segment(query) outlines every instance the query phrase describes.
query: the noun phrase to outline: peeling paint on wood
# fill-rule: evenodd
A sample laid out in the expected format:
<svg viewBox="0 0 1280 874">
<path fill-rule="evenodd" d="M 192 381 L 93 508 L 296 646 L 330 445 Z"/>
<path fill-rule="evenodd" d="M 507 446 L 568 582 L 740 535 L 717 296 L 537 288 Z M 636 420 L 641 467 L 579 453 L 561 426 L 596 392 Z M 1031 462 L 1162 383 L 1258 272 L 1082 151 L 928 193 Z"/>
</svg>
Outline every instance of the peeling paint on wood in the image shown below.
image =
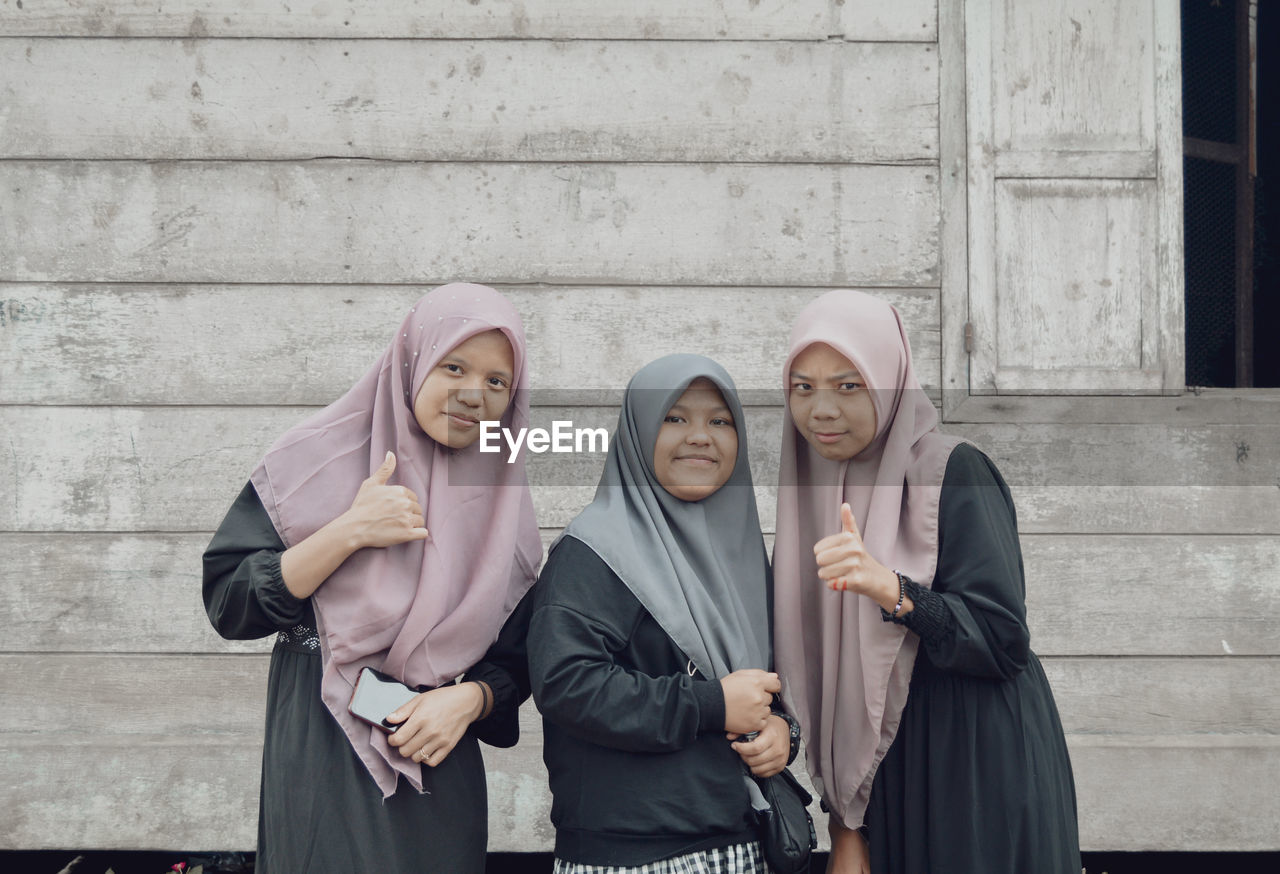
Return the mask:
<svg viewBox="0 0 1280 874">
<path fill-rule="evenodd" d="M 275 285 L 267 295 L 257 286 L 207 285 L 193 286 L 20 285 L 0 286 L 0 404 L 181 404 L 195 398 L 203 405 L 325 405 L 346 391 L 384 348 L 394 328 L 424 287 Z M 528 337 L 534 405 L 546 403 L 549 396 L 607 390 L 618 397 L 635 370 L 659 355 L 713 348 L 742 391 L 768 392 L 770 404 L 779 400 L 787 337 L 778 326 L 788 324 L 823 288 L 529 287 L 501 288 L 522 314 Z M 928 390 L 937 388 L 938 315 L 936 290 L 866 289 L 893 303 L 903 314 L 913 348 L 915 370 Z M 637 325 L 645 325 L 645 343 L 632 342 Z"/>
<path fill-rule="evenodd" d="M 328 160 L 308 162 L 0 162 L 0 190 L 11 191 L 10 210 L 0 214 L 0 281 L 264 282 L 421 283 L 426 279 L 484 276 L 498 282 L 618 282 L 629 284 L 934 286 L 937 279 L 938 180 L 934 168 L 849 165 L 397 164 Z"/>
<path fill-rule="evenodd" d="M 7 0 L 0 4 L 0 32 L 26 36 L 161 36 L 200 39 L 216 37 L 337 38 L 504 38 L 564 40 L 590 38 L 662 40 L 669 39 L 826 39 L 831 0 L 633 0 L 623 6 L 591 0 L 477 0 L 473 2 L 385 2 L 381 0 L 115 0 L 32 0 L 20 11 Z M 881 15 L 879 29 L 866 28 L 870 39 L 877 30 L 889 39 L 932 39 L 911 26 L 916 15 Z M 906 0 L 898 5 L 922 9 L 926 0 Z"/>
<path fill-rule="evenodd" d="M 290 159 L 356 157 L 395 160 L 661 161 L 891 163 L 934 163 L 937 159 L 937 57 L 931 45 L 825 42 L 779 47 L 769 43 L 546 42 L 221 40 L 204 43 L 194 55 L 177 40 L 21 40 L 33 51 L 0 53 L 0 87 L 6 96 L 5 123 L 0 126 L 0 156 L 79 159 Z"/>
</svg>

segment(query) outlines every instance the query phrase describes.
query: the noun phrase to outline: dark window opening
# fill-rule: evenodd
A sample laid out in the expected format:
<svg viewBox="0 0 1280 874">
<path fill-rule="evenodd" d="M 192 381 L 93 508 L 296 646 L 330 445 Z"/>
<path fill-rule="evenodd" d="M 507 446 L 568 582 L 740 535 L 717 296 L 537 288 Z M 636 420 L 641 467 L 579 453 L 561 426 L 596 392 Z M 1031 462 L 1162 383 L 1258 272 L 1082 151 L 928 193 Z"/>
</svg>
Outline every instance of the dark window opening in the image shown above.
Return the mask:
<svg viewBox="0 0 1280 874">
<path fill-rule="evenodd" d="M 1280 294 L 1280 73 L 1280 8 L 1257 0 L 1182 0 L 1182 72 L 1183 84 L 1186 379 L 1188 386 L 1280 386 Z"/>
</svg>

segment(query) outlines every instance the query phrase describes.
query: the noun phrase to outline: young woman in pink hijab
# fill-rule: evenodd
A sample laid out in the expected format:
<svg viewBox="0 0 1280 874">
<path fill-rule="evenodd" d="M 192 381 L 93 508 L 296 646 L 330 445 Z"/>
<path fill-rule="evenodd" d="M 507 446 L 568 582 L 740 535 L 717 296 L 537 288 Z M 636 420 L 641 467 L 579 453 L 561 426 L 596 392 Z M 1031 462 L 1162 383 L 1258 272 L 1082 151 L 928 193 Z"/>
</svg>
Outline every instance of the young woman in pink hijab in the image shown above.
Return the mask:
<svg viewBox="0 0 1280 874">
<path fill-rule="evenodd" d="M 802 726 L 810 773 L 829 813 L 833 849 L 827 871 L 885 874 L 1076 874 L 1080 869 L 1074 786 L 1065 740 L 1048 682 L 1029 644 L 1016 517 L 1008 488 L 992 462 L 973 446 L 937 432 L 938 414 L 918 384 L 900 317 L 891 306 L 863 292 L 832 291 L 809 305 L 796 321 L 784 370 L 789 427 L 784 427 L 774 562 L 775 656 L 785 702 Z"/>
<path fill-rule="evenodd" d="M 527 426 L 529 405 L 524 333 L 519 316 L 507 300 L 488 287 L 456 283 L 433 290 L 412 307 L 378 361 L 343 397 L 281 436 L 258 465 L 204 554 L 204 600 L 210 620 L 224 638 L 245 639 L 277 634 L 269 675 L 256 871 L 262 872 L 483 872 L 487 832 L 486 779 L 476 739 L 508 747 L 518 739 L 517 707 L 530 694 L 524 650 L 529 610 L 525 596 L 536 576 L 542 551 L 522 460 L 508 464 L 504 453 L 479 454 L 480 421 L 495 420 L 512 429 Z M 399 727 L 391 734 L 353 718 L 346 708 L 363 667 L 379 670 L 420 692 L 387 719 Z"/>
</svg>

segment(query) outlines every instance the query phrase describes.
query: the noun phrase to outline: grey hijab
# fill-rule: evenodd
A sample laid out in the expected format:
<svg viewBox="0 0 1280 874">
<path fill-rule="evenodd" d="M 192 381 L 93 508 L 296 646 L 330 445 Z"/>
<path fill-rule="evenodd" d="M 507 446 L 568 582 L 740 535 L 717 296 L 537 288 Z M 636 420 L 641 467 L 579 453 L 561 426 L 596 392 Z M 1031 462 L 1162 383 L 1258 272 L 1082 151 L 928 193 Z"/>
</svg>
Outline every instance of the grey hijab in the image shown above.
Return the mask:
<svg viewBox="0 0 1280 874">
<path fill-rule="evenodd" d="M 661 358 L 638 370 L 626 390 L 617 427 L 595 497 L 560 536 L 575 537 L 594 551 L 617 575 L 704 676 L 717 679 L 742 668 L 770 668 L 769 571 L 748 460 L 744 415 L 732 380 L 719 364 L 701 355 L 679 354 Z M 717 386 L 730 409 L 738 432 L 738 452 L 733 472 L 724 486 L 701 501 L 686 503 L 662 488 L 654 474 L 653 454 L 658 431 L 669 409 L 696 378 L 705 377 Z"/>
</svg>

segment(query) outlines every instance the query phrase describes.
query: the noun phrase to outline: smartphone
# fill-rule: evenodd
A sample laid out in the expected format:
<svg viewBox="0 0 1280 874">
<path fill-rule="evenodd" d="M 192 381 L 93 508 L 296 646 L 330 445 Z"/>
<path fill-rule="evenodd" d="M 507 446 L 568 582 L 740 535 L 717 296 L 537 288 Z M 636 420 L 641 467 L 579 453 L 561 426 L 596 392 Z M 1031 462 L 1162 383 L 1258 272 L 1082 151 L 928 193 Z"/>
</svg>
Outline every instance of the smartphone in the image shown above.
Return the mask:
<svg viewBox="0 0 1280 874">
<path fill-rule="evenodd" d="M 398 728 L 400 724 L 388 722 L 385 718 L 419 694 L 408 686 L 372 668 L 364 667 L 360 672 L 348 706 L 349 714 L 389 734 Z"/>
</svg>

